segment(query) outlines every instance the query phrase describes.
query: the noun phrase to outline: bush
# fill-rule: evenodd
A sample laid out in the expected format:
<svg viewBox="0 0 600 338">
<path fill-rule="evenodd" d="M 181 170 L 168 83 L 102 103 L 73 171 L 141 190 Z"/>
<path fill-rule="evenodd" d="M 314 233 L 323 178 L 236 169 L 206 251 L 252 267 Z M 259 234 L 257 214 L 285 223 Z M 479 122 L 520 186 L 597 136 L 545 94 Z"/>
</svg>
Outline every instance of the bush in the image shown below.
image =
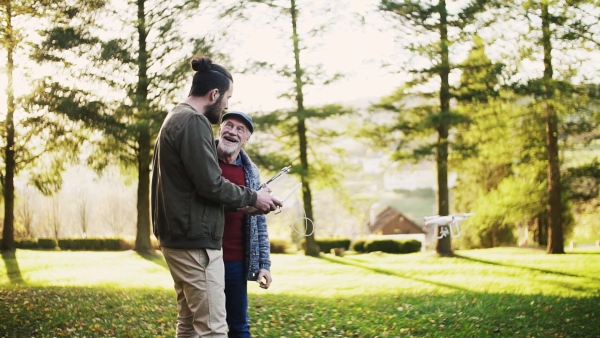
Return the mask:
<svg viewBox="0 0 600 338">
<path fill-rule="evenodd" d="M 41 249 L 56 249 L 58 244 L 56 239 L 50 238 L 40 238 L 42 239 L 38 239 L 38 247 Z"/>
<path fill-rule="evenodd" d="M 379 251 L 387 253 L 394 253 L 396 254 L 417 252 L 421 250 L 421 242 L 415 240 L 401 241 L 389 239 L 390 240 L 383 239 L 378 240 L 370 240 L 365 243 L 364 247 L 366 252 L 370 252 Z"/>
<path fill-rule="evenodd" d="M 114 251 L 123 250 L 123 247 L 121 239 L 115 238 L 109 239 L 95 238 L 77 239 L 62 239 L 58 240 L 58 245 L 62 250 L 85 251 L 102 251 L 107 250 Z"/>
<path fill-rule="evenodd" d="M 39 247 L 38 242 L 37 240 L 25 239 L 23 240 L 15 240 L 15 247 L 19 249 L 38 249 Z"/>
<path fill-rule="evenodd" d="M 110 239 L 104 239 L 104 250 L 114 251 L 118 251 L 121 250 L 121 240 L 117 238 L 114 238 Z"/>
<path fill-rule="evenodd" d="M 270 252 L 273 253 L 286 253 L 287 250 L 291 248 L 291 242 L 283 239 L 270 239 Z"/>
<path fill-rule="evenodd" d="M 366 240 L 364 239 L 358 239 L 351 243 L 351 249 L 356 252 L 362 253 L 366 252 L 365 250 L 365 246 Z"/>
<path fill-rule="evenodd" d="M 320 249 L 320 252 L 328 253 L 331 252 L 331 249 L 338 248 L 342 248 L 349 251 L 351 240 L 347 238 L 329 238 L 327 239 L 317 239 L 316 242 Z"/>
<path fill-rule="evenodd" d="M 404 252 L 407 253 L 420 252 L 422 248 L 422 242 L 415 240 L 407 240 L 409 241 L 404 241 Z"/>
</svg>

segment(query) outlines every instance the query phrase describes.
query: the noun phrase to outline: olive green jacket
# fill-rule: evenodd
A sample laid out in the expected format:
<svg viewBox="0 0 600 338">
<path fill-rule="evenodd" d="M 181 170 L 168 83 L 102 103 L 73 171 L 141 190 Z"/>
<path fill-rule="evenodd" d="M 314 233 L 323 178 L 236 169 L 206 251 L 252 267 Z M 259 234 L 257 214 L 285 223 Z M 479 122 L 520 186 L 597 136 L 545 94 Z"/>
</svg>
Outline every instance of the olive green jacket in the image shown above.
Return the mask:
<svg viewBox="0 0 600 338">
<path fill-rule="evenodd" d="M 153 231 L 161 246 L 170 248 L 189 249 L 207 248 L 220 250 L 222 246 L 222 238 L 224 226 L 224 204 L 237 208 L 256 204 L 257 193 L 245 187 L 236 185 L 221 177 L 221 171 L 218 162 L 213 131 L 207 118 L 199 113 L 190 105 L 181 102 L 166 117 L 159 133 L 154 150 L 151 192 L 151 210 Z"/>
</svg>

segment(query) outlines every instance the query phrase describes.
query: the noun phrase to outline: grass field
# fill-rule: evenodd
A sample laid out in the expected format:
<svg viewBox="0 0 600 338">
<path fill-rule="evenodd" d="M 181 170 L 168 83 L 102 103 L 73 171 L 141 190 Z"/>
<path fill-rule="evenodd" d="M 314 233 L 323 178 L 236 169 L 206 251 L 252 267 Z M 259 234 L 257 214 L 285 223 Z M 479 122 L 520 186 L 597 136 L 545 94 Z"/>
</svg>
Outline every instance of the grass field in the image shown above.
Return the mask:
<svg viewBox="0 0 600 338">
<path fill-rule="evenodd" d="M 267 291 L 250 282 L 250 315 L 253 337 L 580 337 L 600 337 L 600 249 L 579 250 L 563 255 L 548 255 L 537 249 L 497 248 L 495 249 L 457 251 L 458 258 L 439 258 L 429 253 L 394 255 L 377 253 L 336 257 L 326 254 L 317 259 L 300 255 L 272 255 L 274 284 Z M 18 250 L 15 255 L 4 255 L 0 270 L 0 337 L 174 337 L 176 313 L 175 295 L 169 273 L 161 257 L 143 257 L 133 252 L 75 252 Z"/>
</svg>

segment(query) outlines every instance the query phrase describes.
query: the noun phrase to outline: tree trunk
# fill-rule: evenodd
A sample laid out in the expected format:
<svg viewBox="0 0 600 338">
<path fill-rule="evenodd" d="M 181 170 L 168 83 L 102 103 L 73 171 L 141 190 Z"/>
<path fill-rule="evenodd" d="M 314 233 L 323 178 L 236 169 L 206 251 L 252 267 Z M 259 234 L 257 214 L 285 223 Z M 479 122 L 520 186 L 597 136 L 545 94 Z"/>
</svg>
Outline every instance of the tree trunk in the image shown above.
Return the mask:
<svg viewBox="0 0 600 338">
<path fill-rule="evenodd" d="M 148 55 L 146 43 L 147 34 L 145 16 L 145 0 L 138 0 L 138 22 L 137 26 L 138 30 L 139 47 L 138 56 L 138 81 L 135 104 L 137 109 L 136 116 L 137 121 L 136 126 L 138 134 L 137 150 L 138 164 L 137 221 L 137 229 L 135 246 L 135 250 L 139 252 L 151 251 L 150 230 L 149 190 L 150 180 L 150 156 L 151 150 L 150 141 L 149 124 L 146 120 L 148 115 L 148 78 L 147 74 L 148 64 Z"/>
<path fill-rule="evenodd" d="M 138 169 L 139 175 L 138 179 L 137 200 L 137 230 L 135 246 L 135 250 L 139 252 L 147 252 L 152 250 L 150 238 L 150 211 L 149 207 L 150 167 L 150 144 L 149 133 L 146 129 L 140 132 L 138 161 Z"/>
<path fill-rule="evenodd" d="M 440 51 L 441 55 L 440 76 L 441 83 L 440 90 L 440 104 L 441 116 L 438 128 L 438 141 L 436 157 L 438 192 L 438 214 L 444 216 L 449 214 L 448 166 L 448 137 L 449 123 L 448 119 L 450 104 L 450 94 L 449 75 L 450 71 L 447 23 L 447 13 L 445 0 L 439 0 L 440 26 Z M 445 256 L 453 255 L 451 241 L 451 236 L 447 235 L 439 239 L 436 244 L 436 252 L 438 255 Z M 438 226 L 437 236 L 439 236 L 444 226 Z"/>
<path fill-rule="evenodd" d="M 542 40 L 544 51 L 544 73 L 546 124 L 546 143 L 548 163 L 548 193 L 549 199 L 548 204 L 549 224 L 547 253 L 552 254 L 564 254 L 564 241 L 561 217 L 562 213 L 562 208 L 560 178 L 560 168 L 558 142 L 558 118 L 554 107 L 552 101 L 554 95 L 553 76 L 552 58 L 551 54 L 552 50 L 548 2 L 545 0 L 542 3 Z"/>
<path fill-rule="evenodd" d="M 548 219 L 547 214 L 541 214 L 543 215 L 538 215 L 537 220 L 537 229 L 536 238 L 537 242 L 540 246 L 544 246 L 547 245 L 548 241 Z"/>
<path fill-rule="evenodd" d="M 6 90 L 7 100 L 7 112 L 5 124 L 6 131 L 5 135 L 6 139 L 5 154 L 5 169 L 3 187 L 4 202 L 5 208 L 3 229 L 0 250 L 3 252 L 14 252 L 16 249 L 14 235 L 14 186 L 15 164 L 15 155 L 14 151 L 15 135 L 14 118 L 15 104 L 13 83 L 14 61 L 14 50 L 15 46 L 12 23 L 12 12 L 11 3 L 10 1 L 5 4 L 6 15 L 5 40 L 6 40 L 7 60 L 6 68 L 7 78 L 7 86 Z"/>
<path fill-rule="evenodd" d="M 307 220 L 306 221 L 306 232 L 307 236 L 305 238 L 305 255 L 317 257 L 319 255 L 320 249 L 317 244 L 315 238 L 313 219 L 312 202 L 312 196 L 309 182 L 304 174 L 301 177 L 303 196 L 303 201 Z M 302 168 L 303 172 L 308 173 L 308 166 L 306 144 L 305 123 L 303 118 L 299 124 L 298 128 L 300 139 L 300 154 Z"/>
<path fill-rule="evenodd" d="M 300 55 L 299 40 L 297 32 L 297 13 L 295 0 L 290 0 L 290 11 L 293 31 L 292 35 L 295 63 L 295 73 L 296 95 L 298 121 L 297 130 L 299 138 L 299 144 L 301 167 L 301 178 L 303 194 L 303 201 L 307 220 L 308 218 L 306 233 L 309 234 L 305 239 L 305 255 L 314 256 L 319 256 L 319 248 L 316 243 L 313 223 L 312 198 L 310 186 L 308 157 L 307 152 L 306 123 L 305 125 L 303 98 L 303 83 L 302 76 L 303 72 L 300 63 Z"/>
</svg>

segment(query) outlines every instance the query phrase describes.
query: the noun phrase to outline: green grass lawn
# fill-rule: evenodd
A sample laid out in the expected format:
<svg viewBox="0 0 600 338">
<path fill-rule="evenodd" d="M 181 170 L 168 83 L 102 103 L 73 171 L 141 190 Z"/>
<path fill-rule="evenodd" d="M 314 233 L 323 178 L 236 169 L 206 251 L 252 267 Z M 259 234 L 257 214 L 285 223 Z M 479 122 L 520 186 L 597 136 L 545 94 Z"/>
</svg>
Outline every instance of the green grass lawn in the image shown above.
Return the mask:
<svg viewBox="0 0 600 338">
<path fill-rule="evenodd" d="M 251 329 L 254 337 L 560 337 L 600 337 L 600 249 L 577 250 L 564 255 L 548 255 L 537 249 L 497 248 L 495 249 L 457 251 L 458 258 L 439 258 L 429 253 L 394 255 L 377 253 L 336 257 L 328 254 L 318 258 L 295 255 L 272 255 L 274 284 L 267 290 L 261 290 L 256 283 L 249 283 Z M 75 252 L 18 250 L 15 255 L 4 255 L 0 268 L 0 337 L 175 337 L 176 303 L 171 278 L 162 257 L 143 257 L 133 252 Z"/>
</svg>

